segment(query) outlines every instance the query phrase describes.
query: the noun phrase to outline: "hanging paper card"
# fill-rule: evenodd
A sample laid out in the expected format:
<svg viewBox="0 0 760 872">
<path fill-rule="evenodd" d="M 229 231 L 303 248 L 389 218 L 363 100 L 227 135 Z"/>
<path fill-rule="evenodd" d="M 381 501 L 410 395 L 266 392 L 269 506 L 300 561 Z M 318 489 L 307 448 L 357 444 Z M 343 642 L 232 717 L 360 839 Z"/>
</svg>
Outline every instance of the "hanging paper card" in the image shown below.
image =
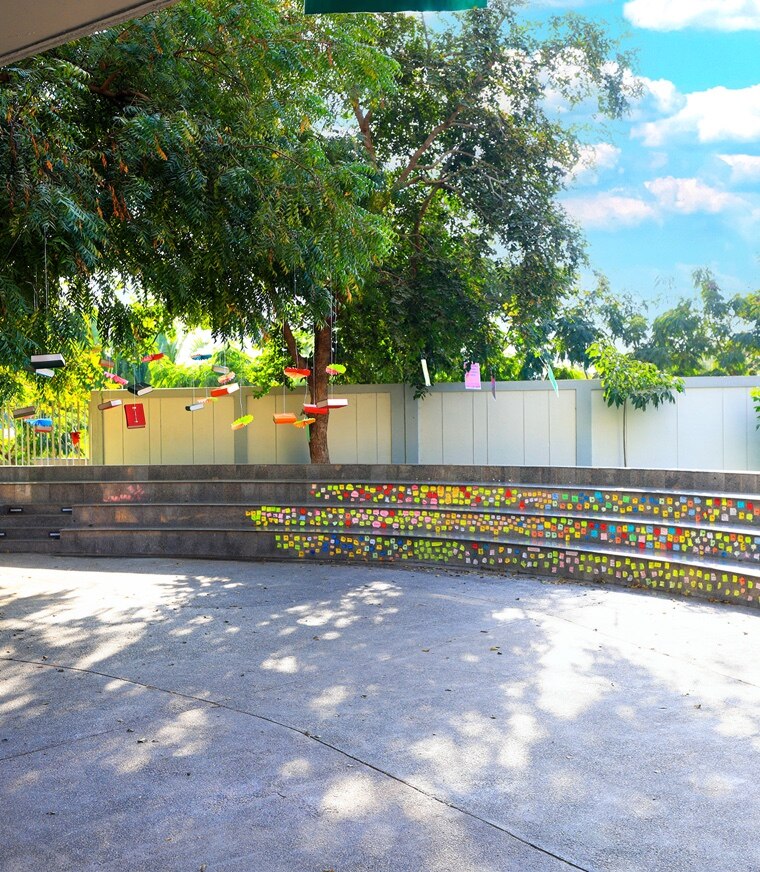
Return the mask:
<svg viewBox="0 0 760 872">
<path fill-rule="evenodd" d="M 193 361 L 204 361 L 210 359 L 213 355 L 210 353 L 196 353 L 190 356 Z"/>
<path fill-rule="evenodd" d="M 491 375 L 491 390 L 492 396 L 495 400 L 496 398 L 496 380 L 492 370 Z"/>
<path fill-rule="evenodd" d="M 51 369 L 36 369 L 34 371 L 36 375 L 48 378 L 52 378 L 55 374 L 55 370 Z"/>
<path fill-rule="evenodd" d="M 124 386 L 128 384 L 128 380 L 114 373 L 107 372 L 102 375 L 106 378 L 118 385 Z"/>
<path fill-rule="evenodd" d="M 313 415 L 324 415 L 329 414 L 329 409 L 326 405 L 322 406 L 315 404 L 303 404 L 303 412 L 310 416 Z"/>
<path fill-rule="evenodd" d="M 52 421 L 49 425 L 45 424 L 39 424 L 34 427 L 34 432 L 39 434 L 44 433 L 51 433 L 53 428 L 52 427 Z"/>
<path fill-rule="evenodd" d="M 307 368 L 289 367 L 285 367 L 283 371 L 285 375 L 294 380 L 306 378 L 311 374 L 311 370 Z"/>
<path fill-rule="evenodd" d="M 305 418 L 294 421 L 292 426 L 302 429 L 306 427 L 311 424 L 316 423 L 316 419 L 312 417 Z"/>
<path fill-rule="evenodd" d="M 61 354 L 44 354 L 40 355 L 32 355 L 30 361 L 33 368 L 61 368 L 65 366 L 65 360 Z"/>
<path fill-rule="evenodd" d="M 325 370 L 328 375 L 340 375 L 346 373 L 346 366 L 342 364 L 335 364 L 326 365 Z"/>
<path fill-rule="evenodd" d="M 236 373 L 233 371 L 229 371 L 219 376 L 217 380 L 219 384 L 223 385 L 232 382 L 236 377 Z"/>
<path fill-rule="evenodd" d="M 99 360 L 99 365 L 106 369 L 113 369 L 115 366 L 115 362 L 110 359 L 104 358 Z"/>
<path fill-rule="evenodd" d="M 124 407 L 126 423 L 127 429 L 137 429 L 146 427 L 146 418 L 143 404 L 130 403 Z"/>
<path fill-rule="evenodd" d="M 80 445 L 81 437 L 80 431 L 75 430 L 70 432 L 70 436 L 72 443 L 73 447 L 77 447 Z"/>
<path fill-rule="evenodd" d="M 558 385 L 551 365 L 547 363 L 547 370 L 548 378 L 554 390 L 556 395 L 559 396 Z"/>
<path fill-rule="evenodd" d="M 153 391 L 153 387 L 147 383 L 137 382 L 133 384 L 127 384 L 127 390 L 137 396 L 143 396 Z"/>
<path fill-rule="evenodd" d="M 212 371 L 218 374 L 224 375 L 230 372 L 229 366 L 222 365 L 212 365 Z"/>
<path fill-rule="evenodd" d="M 427 363 L 426 359 L 422 358 L 421 360 L 421 364 L 425 386 L 429 387 L 431 386 L 431 382 Z"/>
<path fill-rule="evenodd" d="M 97 408 L 102 411 L 114 408 L 122 405 L 122 399 L 113 399 L 100 403 Z"/>
<path fill-rule="evenodd" d="M 212 389 L 211 394 L 212 397 L 219 397 L 234 393 L 239 390 L 239 384 L 235 383 Z"/>
<path fill-rule="evenodd" d="M 253 420 L 253 415 L 244 415 L 232 422 L 231 427 L 232 430 L 238 430 L 242 429 L 250 424 Z"/>
<path fill-rule="evenodd" d="M 18 419 L 31 418 L 36 414 L 36 410 L 34 406 L 28 406 L 22 407 L 13 410 L 12 415 L 14 419 Z"/>
<path fill-rule="evenodd" d="M 205 407 L 205 403 L 202 401 L 198 401 L 185 406 L 185 409 L 190 412 L 194 412 L 202 409 Z"/>
<path fill-rule="evenodd" d="M 273 422 L 276 424 L 292 424 L 296 423 L 297 419 L 296 415 L 292 413 L 277 413 L 273 415 Z"/>
<path fill-rule="evenodd" d="M 161 359 L 165 356 L 164 353 L 154 353 L 152 354 L 146 355 L 141 358 L 141 363 L 148 363 L 156 361 Z"/>
<path fill-rule="evenodd" d="M 481 390 L 480 363 L 472 363 L 465 371 L 465 388 L 469 390 Z"/>
</svg>

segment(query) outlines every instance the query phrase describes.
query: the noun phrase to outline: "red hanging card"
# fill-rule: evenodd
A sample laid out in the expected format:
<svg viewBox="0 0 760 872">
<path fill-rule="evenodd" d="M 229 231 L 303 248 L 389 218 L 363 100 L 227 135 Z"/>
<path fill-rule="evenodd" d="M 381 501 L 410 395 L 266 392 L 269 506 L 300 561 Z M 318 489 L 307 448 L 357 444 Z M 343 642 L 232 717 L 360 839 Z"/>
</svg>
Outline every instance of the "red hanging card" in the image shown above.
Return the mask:
<svg viewBox="0 0 760 872">
<path fill-rule="evenodd" d="M 146 425 L 144 406 L 141 402 L 140 404 L 129 404 L 124 406 L 126 421 L 126 425 L 128 429 L 144 428 Z"/>
</svg>

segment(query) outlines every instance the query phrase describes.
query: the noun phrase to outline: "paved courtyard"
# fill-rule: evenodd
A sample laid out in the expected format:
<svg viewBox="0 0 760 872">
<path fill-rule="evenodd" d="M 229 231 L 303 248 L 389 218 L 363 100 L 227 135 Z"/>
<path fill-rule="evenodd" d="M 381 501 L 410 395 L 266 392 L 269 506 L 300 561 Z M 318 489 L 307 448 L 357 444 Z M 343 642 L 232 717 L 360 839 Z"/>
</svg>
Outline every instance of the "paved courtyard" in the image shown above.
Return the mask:
<svg viewBox="0 0 760 872">
<path fill-rule="evenodd" d="M 0 558 L 0 871 L 86 870 L 200 872 L 428 872 L 561 872 L 567 870 L 754 872 L 760 865 L 760 613 L 623 591 L 510 578 L 372 567 L 136 559 L 80 559 L 3 554 Z"/>
</svg>

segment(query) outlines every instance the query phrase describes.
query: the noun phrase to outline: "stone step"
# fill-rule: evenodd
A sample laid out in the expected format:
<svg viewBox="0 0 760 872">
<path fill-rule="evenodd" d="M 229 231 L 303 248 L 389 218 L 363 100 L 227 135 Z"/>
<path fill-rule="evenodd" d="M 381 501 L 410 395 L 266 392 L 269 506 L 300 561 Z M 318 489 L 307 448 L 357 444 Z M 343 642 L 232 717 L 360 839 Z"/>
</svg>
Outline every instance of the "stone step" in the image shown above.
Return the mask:
<svg viewBox="0 0 760 872">
<path fill-rule="evenodd" d="M 132 527 L 177 526 L 227 528 L 246 528 L 249 524 L 259 529 L 340 532 L 396 533 L 400 535 L 447 536 L 459 539 L 492 537 L 499 541 L 557 542 L 568 547 L 582 547 L 582 543 L 604 545 L 628 552 L 640 551 L 658 555 L 681 554 L 736 561 L 760 562 L 760 531 L 757 535 L 749 528 L 707 528 L 696 525 L 650 524 L 630 520 L 622 521 L 564 515 L 563 518 L 490 509 L 481 511 L 401 507 L 308 505 L 272 506 L 227 505 L 201 503 L 193 505 L 153 504 L 74 506 L 73 526 L 110 528 L 125 524 Z"/>
<path fill-rule="evenodd" d="M 4 541 L 20 540 L 38 541 L 48 539 L 51 533 L 59 534 L 61 530 L 61 526 L 52 524 L 41 526 L 30 526 L 8 527 L 0 524 L 0 532 Z"/>
<path fill-rule="evenodd" d="M 215 480 L 206 481 L 180 480 L 45 482 L 22 484 L 0 484 L 0 504 L 28 504 L 43 505 L 159 503 L 234 503 L 251 502 L 258 504 L 318 503 L 424 507 L 476 511 L 494 509 L 543 514 L 583 516 L 673 524 L 726 525 L 733 527 L 760 526 L 760 497 L 705 495 L 634 490 L 609 491 L 586 488 L 561 488 L 533 485 L 448 485 L 362 483 L 345 485 L 334 482 L 295 480 Z"/>
<path fill-rule="evenodd" d="M 467 539 L 463 541 L 450 538 L 353 532 L 335 534 L 316 532 L 199 528 L 119 528 L 62 529 L 60 545 L 62 553 L 73 555 L 199 557 L 218 559 L 285 559 L 338 561 L 347 560 L 434 567 L 464 568 L 500 572 L 524 572 L 563 579 L 612 583 L 759 606 L 760 567 L 678 557 L 662 557 L 589 545 L 581 548 L 555 544 Z"/>
<path fill-rule="evenodd" d="M 61 540 L 47 537 L 41 538 L 22 538 L 0 537 L 0 553 L 59 553 L 61 550 Z"/>
</svg>

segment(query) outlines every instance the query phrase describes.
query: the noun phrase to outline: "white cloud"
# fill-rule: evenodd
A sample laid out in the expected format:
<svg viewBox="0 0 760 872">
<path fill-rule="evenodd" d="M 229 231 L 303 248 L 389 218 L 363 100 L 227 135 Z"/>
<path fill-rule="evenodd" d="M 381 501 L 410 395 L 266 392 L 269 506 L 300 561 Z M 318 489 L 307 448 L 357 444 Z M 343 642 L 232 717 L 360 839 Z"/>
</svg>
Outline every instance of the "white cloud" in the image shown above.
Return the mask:
<svg viewBox="0 0 760 872">
<path fill-rule="evenodd" d="M 636 80 L 643 89 L 642 97 L 640 101 L 649 98 L 654 105 L 653 109 L 662 114 L 669 114 L 684 106 L 686 99 L 678 90 L 674 83 L 666 79 L 659 79 L 655 80 L 639 75 Z"/>
<path fill-rule="evenodd" d="M 701 212 L 714 214 L 742 206 L 745 201 L 736 195 L 718 189 L 706 184 L 697 178 L 678 178 L 667 176 L 645 182 L 645 187 L 655 199 L 659 207 L 665 211 L 686 214 Z"/>
<path fill-rule="evenodd" d="M 703 143 L 721 141 L 752 141 L 760 138 L 760 84 L 741 89 L 731 89 L 720 86 L 686 95 L 684 105 L 674 114 L 666 118 L 640 124 L 633 128 L 632 135 L 643 139 L 645 145 L 655 147 L 661 146 L 667 140 L 681 135 L 692 136 L 696 133 L 698 141 Z"/>
<path fill-rule="evenodd" d="M 568 180 L 577 184 L 597 184 L 599 176 L 597 171 L 613 169 L 617 164 L 621 153 L 621 149 L 609 143 L 604 142 L 581 146 L 578 160 L 568 173 Z"/>
<path fill-rule="evenodd" d="M 727 31 L 749 30 L 760 29 L 760 0 L 631 0 L 624 5 L 624 16 L 637 27 L 662 31 L 679 30 L 688 27 L 694 27 Z"/>
<path fill-rule="evenodd" d="M 744 182 L 753 182 L 760 181 L 760 156 L 743 154 L 719 154 L 718 158 L 729 166 L 731 170 L 731 182 L 735 184 L 740 184 Z"/>
<path fill-rule="evenodd" d="M 634 227 L 646 221 L 657 219 L 658 213 L 653 205 L 639 198 L 613 192 L 606 192 L 591 196 L 577 197 L 564 200 L 563 205 L 567 212 L 584 228 L 613 231 L 626 227 Z"/>
</svg>

